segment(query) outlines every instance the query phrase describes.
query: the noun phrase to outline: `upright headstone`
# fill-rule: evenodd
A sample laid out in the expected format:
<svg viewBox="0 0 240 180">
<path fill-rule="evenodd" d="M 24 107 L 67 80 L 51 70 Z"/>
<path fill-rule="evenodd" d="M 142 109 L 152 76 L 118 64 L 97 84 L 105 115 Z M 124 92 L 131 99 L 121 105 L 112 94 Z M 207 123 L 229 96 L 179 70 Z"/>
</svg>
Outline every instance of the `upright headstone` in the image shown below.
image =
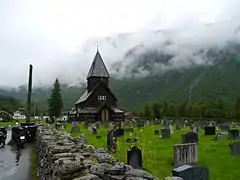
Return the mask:
<svg viewBox="0 0 240 180">
<path fill-rule="evenodd" d="M 173 131 L 173 126 L 170 124 L 169 126 L 170 134 L 173 134 L 174 130 Z"/>
<path fill-rule="evenodd" d="M 169 139 L 170 137 L 170 133 L 171 135 L 170 130 L 170 129 L 163 128 L 162 127 L 161 132 L 162 139 Z"/>
<path fill-rule="evenodd" d="M 72 126 L 71 133 L 75 133 L 79 132 L 79 126 L 75 124 Z"/>
<path fill-rule="evenodd" d="M 229 130 L 229 138 L 230 140 L 234 140 L 239 138 L 239 130 L 237 129 L 233 129 Z"/>
<path fill-rule="evenodd" d="M 92 133 L 93 135 L 97 135 L 97 128 L 96 127 L 92 127 Z"/>
<path fill-rule="evenodd" d="M 172 171 L 172 175 L 175 176 L 180 177 L 185 180 L 209 180 L 209 169 L 207 167 L 195 166 L 187 165 L 183 165 L 173 169 Z"/>
<path fill-rule="evenodd" d="M 205 135 L 215 135 L 216 134 L 216 130 L 215 126 L 205 126 L 204 131 L 205 129 Z"/>
<path fill-rule="evenodd" d="M 182 128 L 182 123 L 180 121 L 176 121 L 176 130 L 181 130 Z"/>
<path fill-rule="evenodd" d="M 240 141 L 236 141 L 238 142 L 234 142 L 230 144 L 231 155 L 236 156 L 240 156 Z"/>
<path fill-rule="evenodd" d="M 173 146 L 174 148 L 174 167 L 177 167 L 186 164 L 190 164 L 197 163 L 198 161 L 198 147 L 197 143 L 190 143 L 186 144 L 177 144 Z"/>
<path fill-rule="evenodd" d="M 117 149 L 117 141 L 116 134 L 115 130 L 112 129 L 112 131 L 111 129 L 107 135 L 107 147 L 109 152 L 115 152 Z"/>
<path fill-rule="evenodd" d="M 116 129 L 116 136 L 119 137 L 124 136 L 124 129 L 122 128 L 118 128 L 120 129 Z"/>
<path fill-rule="evenodd" d="M 140 149 L 136 146 L 134 146 L 132 147 L 127 152 L 127 164 L 134 168 L 135 169 L 142 169 L 142 153 Z"/>
<path fill-rule="evenodd" d="M 195 133 L 198 133 L 198 129 L 199 130 L 197 125 L 193 125 L 192 127 L 192 131 Z"/>
<path fill-rule="evenodd" d="M 194 132 L 189 132 L 185 134 L 182 134 L 182 142 L 183 144 L 190 143 L 198 143 L 198 134 Z"/>
</svg>

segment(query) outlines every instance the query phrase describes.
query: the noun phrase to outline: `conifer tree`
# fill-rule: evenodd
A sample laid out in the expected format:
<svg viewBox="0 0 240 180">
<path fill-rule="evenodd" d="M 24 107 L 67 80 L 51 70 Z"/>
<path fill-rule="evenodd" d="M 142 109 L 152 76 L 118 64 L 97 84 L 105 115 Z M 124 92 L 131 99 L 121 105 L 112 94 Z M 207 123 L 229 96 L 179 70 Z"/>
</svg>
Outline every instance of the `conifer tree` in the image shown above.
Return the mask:
<svg viewBox="0 0 240 180">
<path fill-rule="evenodd" d="M 48 98 L 49 110 L 48 108 L 50 118 L 53 119 L 55 117 L 60 117 L 63 106 L 63 103 L 61 93 L 61 86 L 59 82 L 58 77 L 55 81 L 52 89 L 51 92 L 49 99 Z"/>
</svg>

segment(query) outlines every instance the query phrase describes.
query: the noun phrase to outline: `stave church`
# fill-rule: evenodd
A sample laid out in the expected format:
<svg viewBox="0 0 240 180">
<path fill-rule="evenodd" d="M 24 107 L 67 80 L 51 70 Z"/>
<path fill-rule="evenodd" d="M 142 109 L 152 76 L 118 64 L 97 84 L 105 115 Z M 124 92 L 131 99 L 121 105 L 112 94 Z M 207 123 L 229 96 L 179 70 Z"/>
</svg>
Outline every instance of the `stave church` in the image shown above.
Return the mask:
<svg viewBox="0 0 240 180">
<path fill-rule="evenodd" d="M 114 121 L 119 122 L 124 120 L 124 111 L 117 107 L 117 99 L 109 87 L 109 80 L 110 76 L 101 56 L 98 49 L 95 55 L 89 71 L 87 75 L 87 85 L 86 90 L 77 101 L 74 108 L 69 112 L 69 121 L 87 121 L 91 122 L 102 121 L 100 122 Z"/>
</svg>

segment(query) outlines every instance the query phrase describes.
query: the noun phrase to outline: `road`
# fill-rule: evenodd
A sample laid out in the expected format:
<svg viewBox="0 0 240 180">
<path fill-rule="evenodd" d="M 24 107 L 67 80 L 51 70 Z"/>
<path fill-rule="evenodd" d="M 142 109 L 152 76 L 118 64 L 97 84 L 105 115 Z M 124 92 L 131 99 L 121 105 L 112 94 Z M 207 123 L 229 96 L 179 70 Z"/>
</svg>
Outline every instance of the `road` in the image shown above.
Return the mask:
<svg viewBox="0 0 240 180">
<path fill-rule="evenodd" d="M 31 174 L 30 159 L 31 146 L 30 145 L 26 145 L 20 152 L 21 153 L 17 153 L 16 149 L 7 145 L 3 148 L 0 148 L 0 180 L 31 180 L 30 175 Z M 8 131 L 8 134 L 6 144 L 10 141 L 11 137 L 11 131 Z M 18 164 L 16 161 L 17 157 L 19 157 L 20 156 Z"/>
</svg>

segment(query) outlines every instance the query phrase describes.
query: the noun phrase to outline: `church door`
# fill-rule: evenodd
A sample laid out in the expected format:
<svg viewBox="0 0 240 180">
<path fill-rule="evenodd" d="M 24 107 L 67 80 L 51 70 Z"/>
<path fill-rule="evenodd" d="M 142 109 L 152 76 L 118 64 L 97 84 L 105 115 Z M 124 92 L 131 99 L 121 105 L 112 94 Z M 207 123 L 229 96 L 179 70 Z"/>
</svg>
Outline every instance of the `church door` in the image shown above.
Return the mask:
<svg viewBox="0 0 240 180">
<path fill-rule="evenodd" d="M 109 111 L 106 109 L 102 109 L 101 114 L 101 121 L 109 121 Z"/>
</svg>

